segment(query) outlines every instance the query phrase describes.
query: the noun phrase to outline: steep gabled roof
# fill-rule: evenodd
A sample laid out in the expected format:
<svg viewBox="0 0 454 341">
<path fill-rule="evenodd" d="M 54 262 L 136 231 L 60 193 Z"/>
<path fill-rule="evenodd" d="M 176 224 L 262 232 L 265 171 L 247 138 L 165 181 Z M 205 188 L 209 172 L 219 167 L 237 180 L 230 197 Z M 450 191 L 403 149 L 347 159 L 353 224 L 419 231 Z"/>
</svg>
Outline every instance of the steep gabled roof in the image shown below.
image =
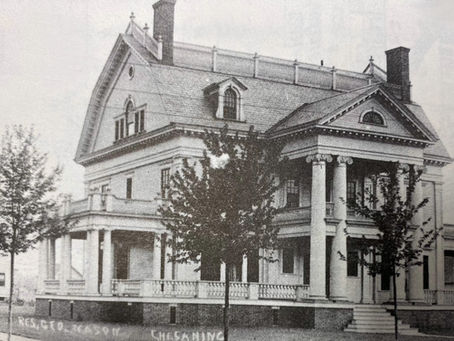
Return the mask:
<svg viewBox="0 0 454 341">
<path fill-rule="evenodd" d="M 190 124 L 205 127 L 220 127 L 226 122 L 215 119 L 213 111 L 203 92 L 208 88 L 219 85 L 228 80 L 249 90 L 245 92 L 243 105 L 248 122 L 229 122 L 232 129 L 247 131 L 250 125 L 255 125 L 258 131 L 266 131 L 270 134 L 301 127 L 326 124 L 360 100 L 378 91 L 389 99 L 400 113 L 424 135 L 425 139 L 433 143 L 425 151 L 429 155 L 450 160 L 449 156 L 425 114 L 419 106 L 414 104 L 403 105 L 383 85 L 375 84 L 353 88 L 354 83 L 360 80 L 362 85 L 367 79 L 359 78 L 349 84 L 351 90 L 346 92 L 332 89 L 326 86 L 306 85 L 302 83 L 293 84 L 289 81 L 276 80 L 269 77 L 255 77 L 246 73 L 240 73 L 221 71 L 214 72 L 207 69 L 187 66 L 183 64 L 171 66 L 160 64 L 155 55 L 131 34 L 120 34 L 95 86 L 90 101 L 76 155 L 76 161 L 94 152 L 93 146 L 107 92 L 119 71 L 126 56 L 130 53 L 135 55 L 145 67 L 140 69 L 151 73 L 152 78 L 159 86 L 157 95 L 164 109 L 163 118 L 159 120 L 163 127 L 173 124 Z M 305 76 L 312 77 L 309 72 L 314 73 L 314 79 L 327 72 L 322 68 L 305 66 L 300 71 L 308 72 Z M 199 53 L 200 47 L 183 46 L 187 50 L 194 49 L 195 53 Z M 293 70 L 294 65 L 289 65 L 289 70 Z M 276 61 L 269 61 L 271 66 Z M 150 83 L 150 93 L 153 88 Z M 233 52 L 228 55 L 233 57 Z"/>
</svg>

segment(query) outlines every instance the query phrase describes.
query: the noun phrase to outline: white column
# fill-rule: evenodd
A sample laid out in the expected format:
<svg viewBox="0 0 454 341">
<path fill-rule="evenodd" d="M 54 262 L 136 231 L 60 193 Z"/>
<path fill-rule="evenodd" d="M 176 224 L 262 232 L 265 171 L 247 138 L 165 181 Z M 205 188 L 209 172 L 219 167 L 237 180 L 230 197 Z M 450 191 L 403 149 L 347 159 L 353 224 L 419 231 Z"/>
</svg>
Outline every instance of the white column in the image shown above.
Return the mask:
<svg viewBox="0 0 454 341">
<path fill-rule="evenodd" d="M 221 282 L 225 282 L 226 278 L 225 277 L 225 266 L 226 266 L 224 262 L 223 261 L 220 265 L 220 280 Z"/>
<path fill-rule="evenodd" d="M 45 239 L 39 242 L 39 263 L 38 284 L 38 292 L 43 292 L 44 288 L 44 282 L 47 278 L 48 270 L 48 251 L 47 249 L 48 243 L 47 239 Z"/>
<path fill-rule="evenodd" d="M 331 162 L 332 160 L 330 155 L 317 154 L 306 157 L 306 162 L 312 163 L 312 179 L 311 202 L 311 231 L 310 240 L 311 244 L 310 249 L 310 294 L 311 298 L 322 300 L 326 300 L 326 225 L 325 221 L 326 211 L 326 161 Z"/>
<path fill-rule="evenodd" d="M 90 231 L 89 255 L 88 279 L 87 288 L 89 294 L 99 294 L 99 281 L 98 277 L 99 271 L 99 231 L 97 230 Z"/>
<path fill-rule="evenodd" d="M 423 275 L 423 266 L 411 266 L 409 269 L 409 278 L 408 282 L 409 292 L 409 300 L 413 302 L 424 302 Z M 412 243 L 415 248 L 418 247 L 418 241 L 421 237 L 421 233 L 419 230 L 422 226 L 424 219 L 423 209 L 421 209 L 413 216 L 412 223 L 415 227 L 414 238 Z M 422 180 L 416 182 L 414 191 L 411 199 L 413 205 L 418 205 L 423 199 L 423 195 Z M 423 256 L 421 255 L 419 261 L 422 261 Z"/>
<path fill-rule="evenodd" d="M 86 288 L 87 288 L 89 277 L 90 257 L 90 238 L 91 236 L 90 231 L 86 231 L 86 236 L 83 247 L 84 251 L 84 270 L 83 275 L 85 282 Z"/>
<path fill-rule="evenodd" d="M 156 280 L 161 279 L 161 239 L 159 234 L 155 233 L 154 245 L 153 252 L 153 265 L 152 278 Z"/>
<path fill-rule="evenodd" d="M 339 220 L 338 224 L 336 228 L 336 233 L 332 242 L 330 264 L 330 298 L 337 301 L 342 300 L 347 300 L 347 262 L 341 259 L 339 253 L 346 257 L 347 257 L 347 239 L 345 231 L 346 227 L 347 211 L 347 207 L 346 203 L 347 197 L 347 164 L 352 164 L 352 159 L 347 157 L 338 156 L 335 164 L 333 178 L 333 190 L 334 212 L 334 218 Z"/>
<path fill-rule="evenodd" d="M 248 259 L 246 255 L 243 256 L 242 265 L 242 281 L 243 283 L 247 283 L 247 279 L 248 273 L 247 268 L 248 270 Z"/>
<path fill-rule="evenodd" d="M 399 275 L 396 279 L 396 283 L 397 299 L 399 301 L 406 301 L 407 292 L 405 287 L 406 277 L 406 271 L 401 269 Z M 405 172 L 409 169 L 407 164 L 401 164 L 397 172 L 398 181 L 401 200 L 405 202 L 407 195 L 405 181 Z M 390 297 L 393 297 L 393 293 L 394 291 L 392 283 L 392 276 L 391 279 L 391 283 L 390 287 L 391 291 L 390 293 Z"/>
<path fill-rule="evenodd" d="M 103 244 L 102 273 L 102 294 L 108 295 L 111 294 L 112 270 L 112 245 L 111 230 L 104 230 L 103 236 L 104 236 Z"/>
<path fill-rule="evenodd" d="M 445 289 L 444 279 L 444 246 L 443 229 L 437 237 L 435 247 L 436 245 L 436 288 L 438 292 Z M 434 182 L 435 208 L 435 227 L 438 229 L 443 226 L 443 217 L 442 210 L 443 212 L 442 193 L 442 182 Z"/>
<path fill-rule="evenodd" d="M 71 238 L 69 234 L 66 234 L 61 236 L 61 245 L 60 278 L 60 291 L 66 294 L 67 290 L 67 282 L 71 277 L 71 270 L 72 265 L 71 258 Z"/>
<path fill-rule="evenodd" d="M 55 279 L 55 254 L 56 256 L 55 249 L 55 240 L 54 238 L 50 238 L 49 240 L 48 238 L 48 279 Z"/>
<path fill-rule="evenodd" d="M 172 262 L 169 262 L 170 258 L 168 256 L 172 254 L 172 247 L 170 243 L 169 242 L 168 235 L 166 238 L 165 248 L 166 246 L 165 259 L 165 265 L 164 278 L 167 280 L 172 280 L 173 264 Z"/>
</svg>

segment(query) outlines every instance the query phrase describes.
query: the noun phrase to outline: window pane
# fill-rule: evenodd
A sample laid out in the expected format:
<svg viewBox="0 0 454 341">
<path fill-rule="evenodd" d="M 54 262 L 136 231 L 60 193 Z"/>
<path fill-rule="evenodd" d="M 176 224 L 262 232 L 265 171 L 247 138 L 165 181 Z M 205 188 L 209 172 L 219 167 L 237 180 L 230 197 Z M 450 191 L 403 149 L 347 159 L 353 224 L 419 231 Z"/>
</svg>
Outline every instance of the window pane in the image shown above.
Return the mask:
<svg viewBox="0 0 454 341">
<path fill-rule="evenodd" d="M 283 255 L 282 259 L 283 265 L 283 273 L 287 273 L 291 274 L 294 273 L 294 249 L 292 248 L 286 248 L 284 249 L 283 250 Z"/>
<path fill-rule="evenodd" d="M 292 208 L 297 207 L 299 207 L 299 184 L 298 180 L 292 179 L 290 179 L 286 181 L 286 194 L 287 202 L 286 207 Z"/>
<path fill-rule="evenodd" d="M 356 182 L 354 181 L 348 181 L 347 184 L 347 202 L 350 203 L 355 203 L 356 201 Z"/>
<path fill-rule="evenodd" d="M 0 273 L 0 286 L 3 286 L 1 287 L 5 286 L 5 273 Z"/>
<path fill-rule="evenodd" d="M 224 96 L 224 118 L 229 119 L 237 119 L 236 114 L 237 100 L 236 93 L 230 88 L 225 91 Z"/>
</svg>

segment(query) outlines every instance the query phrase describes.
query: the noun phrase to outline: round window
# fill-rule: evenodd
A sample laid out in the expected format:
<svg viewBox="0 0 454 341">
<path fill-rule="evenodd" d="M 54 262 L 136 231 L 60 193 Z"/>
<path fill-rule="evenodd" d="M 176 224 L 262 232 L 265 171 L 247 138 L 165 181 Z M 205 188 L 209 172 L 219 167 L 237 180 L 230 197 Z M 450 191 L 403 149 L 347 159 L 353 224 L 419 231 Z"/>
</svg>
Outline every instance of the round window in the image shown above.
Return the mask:
<svg viewBox="0 0 454 341">
<path fill-rule="evenodd" d="M 130 66 L 128 72 L 130 78 L 131 80 L 134 76 L 134 72 L 135 72 L 134 66 Z"/>
</svg>

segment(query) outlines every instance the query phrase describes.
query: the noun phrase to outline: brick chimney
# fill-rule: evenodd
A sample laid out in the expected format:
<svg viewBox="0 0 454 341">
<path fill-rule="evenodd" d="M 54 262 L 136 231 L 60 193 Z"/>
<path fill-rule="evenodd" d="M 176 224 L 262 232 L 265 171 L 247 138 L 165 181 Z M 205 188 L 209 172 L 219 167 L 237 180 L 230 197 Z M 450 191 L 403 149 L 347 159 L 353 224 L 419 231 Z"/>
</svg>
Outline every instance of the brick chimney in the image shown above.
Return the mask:
<svg viewBox="0 0 454 341">
<path fill-rule="evenodd" d="M 409 70 L 409 55 L 410 49 L 403 47 L 398 47 L 393 49 L 385 51 L 387 59 L 387 82 L 393 84 L 400 86 L 400 94 L 402 101 L 407 102 L 411 102 L 411 94 L 410 92 L 411 86 Z"/>
<path fill-rule="evenodd" d="M 173 53 L 174 31 L 174 17 L 176 0 L 160 0 L 153 5 L 154 13 L 153 36 L 157 41 L 161 35 L 163 41 L 162 60 L 164 64 L 173 65 Z"/>
</svg>

